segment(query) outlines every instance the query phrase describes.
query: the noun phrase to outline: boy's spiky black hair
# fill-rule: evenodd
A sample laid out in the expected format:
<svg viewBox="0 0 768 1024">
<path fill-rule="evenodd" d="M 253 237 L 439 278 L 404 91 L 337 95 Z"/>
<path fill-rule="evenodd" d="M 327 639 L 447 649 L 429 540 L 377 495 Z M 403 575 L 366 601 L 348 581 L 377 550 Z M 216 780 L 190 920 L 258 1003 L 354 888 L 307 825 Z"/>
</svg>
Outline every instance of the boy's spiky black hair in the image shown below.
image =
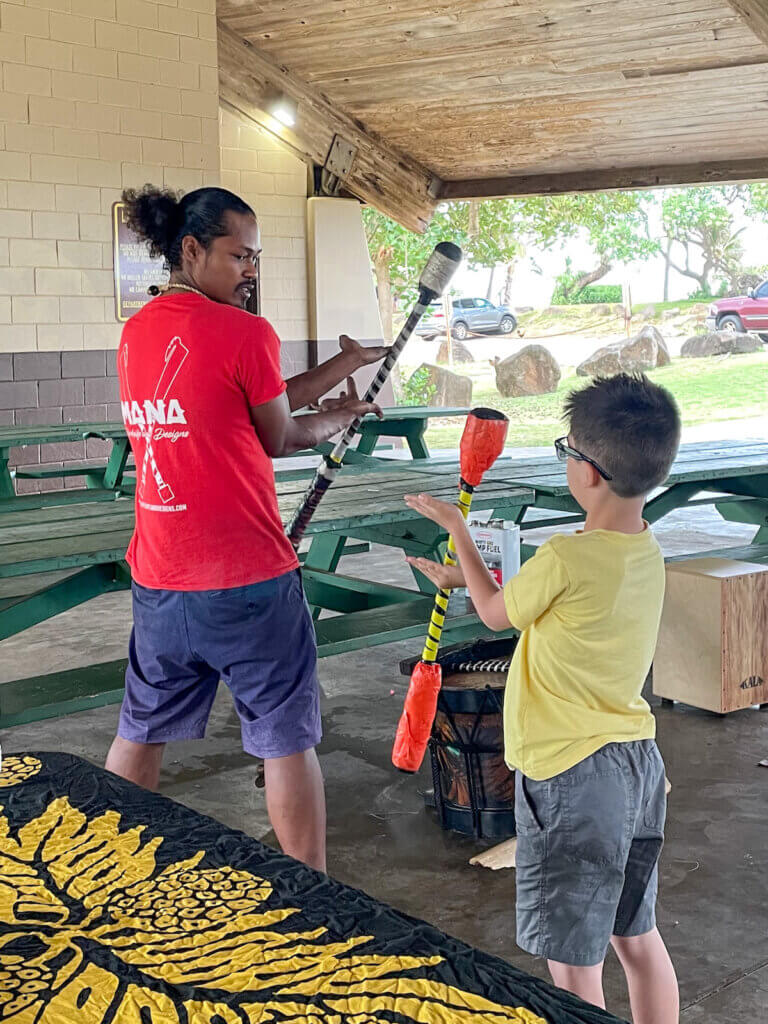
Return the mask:
<svg viewBox="0 0 768 1024">
<path fill-rule="evenodd" d="M 611 377 L 597 377 L 586 388 L 572 391 L 564 404 L 564 419 L 568 422 L 573 446 L 596 461 L 612 478 L 608 485 L 620 497 L 629 498 L 647 494 L 665 481 L 678 450 L 681 428 L 679 412 L 673 396 L 664 388 L 652 382 L 643 374 L 622 373 Z"/>
</svg>

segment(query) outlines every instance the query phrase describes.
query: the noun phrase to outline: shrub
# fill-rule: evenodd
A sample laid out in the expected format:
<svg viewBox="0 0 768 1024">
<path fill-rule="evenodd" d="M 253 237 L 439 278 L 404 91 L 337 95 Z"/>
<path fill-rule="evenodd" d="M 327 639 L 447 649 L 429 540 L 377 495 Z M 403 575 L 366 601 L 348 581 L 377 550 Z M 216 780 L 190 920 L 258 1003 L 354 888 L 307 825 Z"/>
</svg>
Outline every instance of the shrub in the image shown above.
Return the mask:
<svg viewBox="0 0 768 1024">
<path fill-rule="evenodd" d="M 428 406 L 429 400 L 436 394 L 436 386 L 431 382 L 429 371 L 425 368 L 420 368 L 413 373 L 409 379 L 402 384 L 402 396 L 399 404 L 407 406 Z"/>
<path fill-rule="evenodd" d="M 572 294 L 568 297 L 562 290 L 559 284 L 555 288 L 551 301 L 552 305 L 599 304 L 613 304 L 622 302 L 622 289 L 620 285 L 593 285 L 587 286 L 580 291 Z"/>
<path fill-rule="evenodd" d="M 725 297 L 732 293 L 729 289 L 726 281 L 722 281 L 715 291 L 713 288 L 706 292 L 700 288 L 696 290 L 688 296 L 689 300 L 700 302 L 708 302 L 714 299 Z"/>
<path fill-rule="evenodd" d="M 573 291 L 574 285 L 586 273 L 579 271 L 575 272 L 570 269 L 570 261 L 567 261 L 566 270 L 557 277 L 555 288 L 551 301 L 552 305 L 595 304 L 605 304 L 620 303 L 622 299 L 622 289 L 620 285 L 589 285 L 578 291 Z"/>
</svg>

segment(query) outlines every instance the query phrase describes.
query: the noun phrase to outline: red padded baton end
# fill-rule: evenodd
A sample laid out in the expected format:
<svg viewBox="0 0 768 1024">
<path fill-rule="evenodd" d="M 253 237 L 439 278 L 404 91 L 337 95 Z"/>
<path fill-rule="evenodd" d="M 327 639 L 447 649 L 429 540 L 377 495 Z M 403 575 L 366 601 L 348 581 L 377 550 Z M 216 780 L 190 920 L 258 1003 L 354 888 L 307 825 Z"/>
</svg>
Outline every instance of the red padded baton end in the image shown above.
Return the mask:
<svg viewBox="0 0 768 1024">
<path fill-rule="evenodd" d="M 421 661 L 414 668 L 404 706 L 397 731 L 392 754 L 392 764 L 403 772 L 415 773 L 421 766 L 431 733 L 442 679 L 441 666 L 436 663 L 428 663 Z"/>
<path fill-rule="evenodd" d="M 479 485 L 485 472 L 491 467 L 503 450 L 508 428 L 508 418 L 502 413 L 496 410 L 484 408 L 476 408 L 471 411 L 467 419 L 460 443 L 460 467 L 462 478 L 470 485 L 474 487 Z"/>
</svg>

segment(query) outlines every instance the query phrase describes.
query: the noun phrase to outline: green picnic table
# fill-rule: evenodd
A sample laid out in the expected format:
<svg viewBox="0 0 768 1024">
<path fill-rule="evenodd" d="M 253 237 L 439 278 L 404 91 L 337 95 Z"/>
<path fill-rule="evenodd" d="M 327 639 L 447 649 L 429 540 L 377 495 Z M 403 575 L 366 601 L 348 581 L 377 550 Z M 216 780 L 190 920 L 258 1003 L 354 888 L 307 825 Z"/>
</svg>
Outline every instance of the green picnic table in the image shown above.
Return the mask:
<svg viewBox="0 0 768 1024">
<path fill-rule="evenodd" d="M 123 423 L 72 423 L 47 426 L 0 427 L 0 510 L 38 507 L 84 500 L 92 501 L 113 500 L 120 489 L 130 454 L 130 447 Z M 106 463 L 95 460 L 64 466 L 22 466 L 14 470 L 10 468 L 14 450 L 30 446 L 42 446 L 85 441 L 90 438 L 99 438 L 111 442 L 111 453 Z M 54 491 L 42 494 L 18 495 L 14 483 L 14 479 L 42 480 L 58 477 L 65 479 L 76 476 L 85 476 L 88 494 L 84 495 L 82 489 Z"/>
<path fill-rule="evenodd" d="M 21 507 L 15 503 L 8 507 L 4 501 L 22 497 L 16 491 L 13 480 L 43 480 L 58 478 L 84 477 L 89 493 L 85 500 L 94 501 L 114 500 L 115 492 L 132 491 L 132 486 L 125 487 L 124 475 L 129 466 L 130 447 L 122 421 L 105 423 L 77 423 L 41 426 L 0 427 L 0 509 Z M 371 454 L 382 437 L 399 437 L 405 440 L 414 459 L 429 458 L 429 453 L 424 438 L 430 417 L 462 417 L 470 413 L 468 408 L 393 407 L 384 409 L 383 421 L 372 415 L 364 418 L 356 451 L 363 455 Z M 30 446 L 41 446 L 84 441 L 90 438 L 98 438 L 111 442 L 112 448 L 107 462 L 92 460 L 66 465 L 48 465 L 44 456 L 39 466 L 24 465 L 14 470 L 10 468 L 14 450 Z M 60 504 L 81 500 L 77 492 L 60 490 L 23 496 L 22 503 L 28 507 Z"/>
<path fill-rule="evenodd" d="M 401 437 L 405 439 L 414 459 L 424 459 L 429 457 L 429 451 L 426 444 L 425 435 L 430 418 L 466 417 L 471 410 L 467 407 L 392 407 L 383 409 L 385 419 L 379 420 L 375 417 L 366 417 L 363 423 L 357 451 L 363 454 L 372 454 L 381 437 Z"/>
<path fill-rule="evenodd" d="M 666 483 L 647 502 L 644 513 L 647 520 L 654 523 L 672 511 L 704 505 L 713 505 L 725 520 L 754 525 L 757 530 L 751 544 L 728 551 L 735 557 L 757 561 L 768 561 L 768 442 L 716 440 L 682 444 Z M 520 512 L 516 520 L 523 531 L 582 521 L 583 513 L 569 492 L 564 465 L 557 460 L 554 453 L 538 456 L 503 455 L 486 475 L 485 481 L 529 488 L 534 494 L 534 500 Z M 418 473 L 428 469 L 431 474 L 444 473 L 451 479 L 458 471 L 458 460 L 452 457 L 431 459 L 420 464 L 403 462 L 407 472 Z M 553 517 L 529 516 L 530 509 L 543 510 L 558 513 Z M 536 548 L 523 544 L 523 557 L 530 556 Z"/>
<path fill-rule="evenodd" d="M 407 554 L 439 555 L 446 538 L 437 526 L 422 519 L 404 504 L 403 494 L 413 487 L 414 477 L 400 464 L 395 465 L 352 452 L 353 461 L 326 495 L 307 530 L 309 546 L 303 571 L 306 593 L 314 613 L 319 653 L 325 656 L 424 635 L 433 602 L 432 589 L 420 578 L 421 588 L 408 589 L 335 572 L 347 538 L 386 545 Z M 130 574 L 123 557 L 134 526 L 134 498 L 114 491 L 110 502 L 84 501 L 32 507 L 20 501 L 16 508 L 6 507 L 0 518 L 0 640 L 99 595 L 130 587 Z M 85 669 L 0 684 L 0 728 L 119 700 L 125 662 L 112 662 Z M 535 498 L 530 489 L 491 481 L 477 490 L 474 506 L 512 520 Z M 281 517 L 288 521 L 314 472 L 314 466 L 278 475 L 277 488 Z M 487 632 L 475 615 L 463 614 L 448 619 L 445 642 L 457 642 Z M 458 480 L 426 469 L 418 484 L 447 500 L 455 500 Z"/>
</svg>

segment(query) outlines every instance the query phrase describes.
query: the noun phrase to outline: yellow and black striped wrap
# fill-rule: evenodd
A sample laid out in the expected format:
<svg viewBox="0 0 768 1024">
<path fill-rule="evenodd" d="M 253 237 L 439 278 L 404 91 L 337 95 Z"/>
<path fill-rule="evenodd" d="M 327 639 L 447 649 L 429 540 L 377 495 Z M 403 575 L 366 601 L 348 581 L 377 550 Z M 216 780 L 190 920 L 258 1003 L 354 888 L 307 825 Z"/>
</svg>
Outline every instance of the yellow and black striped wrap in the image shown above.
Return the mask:
<svg viewBox="0 0 768 1024">
<path fill-rule="evenodd" d="M 436 661 L 449 601 L 450 591 L 441 589 L 437 591 L 422 654 L 422 661 L 432 664 Z M 474 488 L 462 479 L 458 500 L 458 505 L 465 520 L 467 520 L 471 505 Z M 456 552 L 453 537 L 449 536 L 446 550 L 443 560 L 443 565 L 456 566 Z"/>
</svg>

